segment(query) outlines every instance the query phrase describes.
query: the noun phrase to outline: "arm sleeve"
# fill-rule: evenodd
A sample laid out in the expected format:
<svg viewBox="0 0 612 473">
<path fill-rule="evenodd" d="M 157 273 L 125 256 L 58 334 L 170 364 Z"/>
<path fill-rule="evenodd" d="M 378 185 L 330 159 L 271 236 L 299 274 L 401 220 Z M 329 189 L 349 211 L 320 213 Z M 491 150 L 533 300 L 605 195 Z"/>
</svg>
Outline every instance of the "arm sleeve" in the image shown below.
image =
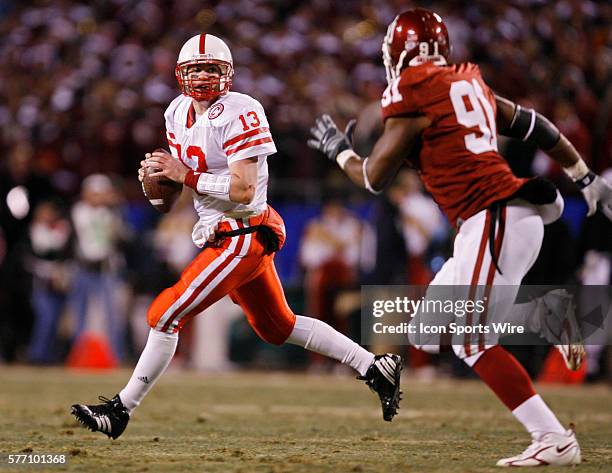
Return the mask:
<svg viewBox="0 0 612 473">
<path fill-rule="evenodd" d="M 503 135 L 519 139 L 526 142 L 530 142 L 534 144 L 544 151 L 550 150 L 559 142 L 561 135 L 557 127 L 544 116 L 532 109 L 522 107 L 516 103 L 512 118 L 509 124 L 500 128 L 498 132 Z"/>
<path fill-rule="evenodd" d="M 278 152 L 269 129 L 268 121 L 263 108 L 258 102 L 254 101 L 252 103 L 240 108 L 225 125 L 222 134 L 222 148 L 230 164 L 237 161 L 253 157 L 267 156 Z"/>
</svg>

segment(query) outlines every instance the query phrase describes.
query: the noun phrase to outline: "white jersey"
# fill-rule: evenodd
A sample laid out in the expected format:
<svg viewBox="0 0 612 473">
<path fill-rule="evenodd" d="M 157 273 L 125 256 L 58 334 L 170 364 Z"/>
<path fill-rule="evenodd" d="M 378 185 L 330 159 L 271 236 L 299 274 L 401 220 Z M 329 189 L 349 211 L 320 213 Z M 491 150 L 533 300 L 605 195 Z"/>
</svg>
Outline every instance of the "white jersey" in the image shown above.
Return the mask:
<svg viewBox="0 0 612 473">
<path fill-rule="evenodd" d="M 164 114 L 167 137 L 172 155 L 194 171 L 211 173 L 217 175 L 230 175 L 229 164 L 240 160 L 254 157 L 258 157 L 258 179 L 254 200 L 249 205 L 225 201 L 212 196 L 199 194 L 192 189 L 194 205 L 199 217 L 199 221 L 194 229 L 193 239 L 198 246 L 212 235 L 219 221 L 226 215 L 245 215 L 258 213 L 266 209 L 268 176 L 267 157 L 277 151 L 269 129 L 269 125 L 263 108 L 258 101 L 247 95 L 235 92 L 230 92 L 220 97 L 202 116 L 196 116 L 191 97 L 181 95 L 172 101 Z"/>
</svg>

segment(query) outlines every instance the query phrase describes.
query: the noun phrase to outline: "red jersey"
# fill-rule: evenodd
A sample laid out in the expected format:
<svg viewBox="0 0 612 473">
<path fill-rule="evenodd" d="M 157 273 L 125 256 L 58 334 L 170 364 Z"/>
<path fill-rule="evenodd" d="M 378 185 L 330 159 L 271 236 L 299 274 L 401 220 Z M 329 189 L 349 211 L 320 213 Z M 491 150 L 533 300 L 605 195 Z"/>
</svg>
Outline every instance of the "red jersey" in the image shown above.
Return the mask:
<svg viewBox="0 0 612 473">
<path fill-rule="evenodd" d="M 458 218 L 465 220 L 496 201 L 509 197 L 517 191 L 526 180 L 515 177 L 508 164 L 497 151 L 496 106 L 494 95 L 482 79 L 478 66 L 470 63 L 442 66 L 427 63 L 404 69 L 399 77 L 384 91 L 382 102 L 383 119 L 396 116 L 421 115 L 427 116 L 433 122 L 421 133 L 422 146 L 416 158 L 406 157 L 419 171 L 425 187 L 452 223 L 456 224 Z"/>
</svg>

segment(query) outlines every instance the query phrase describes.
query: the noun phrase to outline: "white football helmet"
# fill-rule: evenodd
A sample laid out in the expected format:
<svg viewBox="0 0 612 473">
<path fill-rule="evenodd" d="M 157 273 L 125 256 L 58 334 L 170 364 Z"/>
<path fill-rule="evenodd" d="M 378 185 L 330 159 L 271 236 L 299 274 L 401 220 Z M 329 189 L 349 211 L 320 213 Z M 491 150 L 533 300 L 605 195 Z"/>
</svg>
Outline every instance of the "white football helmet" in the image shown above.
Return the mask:
<svg viewBox="0 0 612 473">
<path fill-rule="evenodd" d="M 213 35 L 204 33 L 192 37 L 182 46 L 178 58 L 175 73 L 179 86 L 183 94 L 199 101 L 207 101 L 227 93 L 231 86 L 234 72 L 232 56 L 229 48 L 224 41 Z M 198 84 L 194 85 L 193 80 L 188 77 L 188 67 L 197 64 L 215 64 L 221 68 L 221 77 L 212 79 L 197 79 Z"/>
</svg>

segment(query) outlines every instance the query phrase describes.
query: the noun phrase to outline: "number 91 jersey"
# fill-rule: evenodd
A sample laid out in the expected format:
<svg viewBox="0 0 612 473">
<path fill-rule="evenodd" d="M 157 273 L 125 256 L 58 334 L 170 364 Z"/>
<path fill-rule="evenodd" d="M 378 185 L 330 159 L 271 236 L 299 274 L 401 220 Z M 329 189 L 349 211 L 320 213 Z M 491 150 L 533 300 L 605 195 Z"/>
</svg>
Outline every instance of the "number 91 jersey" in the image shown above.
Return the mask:
<svg viewBox="0 0 612 473">
<path fill-rule="evenodd" d="M 240 160 L 254 157 L 258 157 L 258 179 L 254 200 L 248 205 L 231 202 L 193 191 L 194 205 L 202 223 L 208 225 L 214 226 L 226 212 L 259 212 L 266 209 L 268 176 L 267 157 L 277 151 L 269 129 L 269 125 L 263 108 L 258 101 L 247 95 L 235 92 L 229 92 L 213 103 L 203 115 L 197 117 L 191 98 L 181 95 L 172 101 L 164 114 L 168 141 L 172 155 L 194 171 L 211 173 L 217 175 L 230 175 L 229 164 Z"/>
<path fill-rule="evenodd" d="M 422 132 L 420 153 L 415 157 L 407 157 L 413 166 L 418 169 L 425 187 L 454 225 L 460 217 L 463 221 L 496 201 L 512 196 L 526 181 L 514 176 L 507 163 L 497 151 L 496 108 L 494 95 L 482 79 L 478 66 L 470 63 L 441 66 L 426 63 L 404 69 L 401 74 L 385 91 L 381 100 L 383 119 L 402 116 L 425 116 L 431 120 L 431 125 Z"/>
</svg>

